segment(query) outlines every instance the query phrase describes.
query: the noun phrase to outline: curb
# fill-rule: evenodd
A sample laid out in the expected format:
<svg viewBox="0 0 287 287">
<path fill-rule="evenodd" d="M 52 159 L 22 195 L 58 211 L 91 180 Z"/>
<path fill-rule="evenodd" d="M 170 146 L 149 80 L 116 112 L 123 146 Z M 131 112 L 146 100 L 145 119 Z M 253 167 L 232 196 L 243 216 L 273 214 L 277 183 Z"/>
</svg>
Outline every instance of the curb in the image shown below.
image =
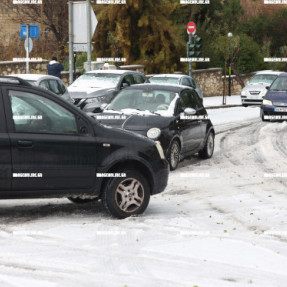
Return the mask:
<svg viewBox="0 0 287 287">
<path fill-rule="evenodd" d="M 225 108 L 240 107 L 244 107 L 241 105 L 237 104 L 235 105 L 228 105 L 214 106 L 210 106 L 204 108 L 206 109 L 214 109 Z"/>
</svg>

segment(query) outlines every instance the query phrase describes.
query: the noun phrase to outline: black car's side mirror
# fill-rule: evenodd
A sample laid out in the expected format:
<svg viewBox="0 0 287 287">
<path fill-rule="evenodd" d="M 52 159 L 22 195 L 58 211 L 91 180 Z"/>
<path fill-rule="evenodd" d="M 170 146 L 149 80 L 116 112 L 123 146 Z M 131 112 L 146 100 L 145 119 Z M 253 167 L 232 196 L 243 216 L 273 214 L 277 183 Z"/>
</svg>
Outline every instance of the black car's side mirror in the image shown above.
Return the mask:
<svg viewBox="0 0 287 287">
<path fill-rule="evenodd" d="M 270 86 L 266 86 L 266 89 L 269 90 L 270 90 Z"/>
</svg>

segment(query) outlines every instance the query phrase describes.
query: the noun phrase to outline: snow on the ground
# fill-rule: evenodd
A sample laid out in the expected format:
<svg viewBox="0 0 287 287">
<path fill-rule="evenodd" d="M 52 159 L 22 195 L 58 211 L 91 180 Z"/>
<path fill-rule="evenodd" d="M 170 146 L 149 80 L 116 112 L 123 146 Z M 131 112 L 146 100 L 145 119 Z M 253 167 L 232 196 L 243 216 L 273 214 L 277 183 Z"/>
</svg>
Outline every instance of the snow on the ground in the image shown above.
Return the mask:
<svg viewBox="0 0 287 287">
<path fill-rule="evenodd" d="M 203 103 L 205 107 L 216 106 L 222 106 L 223 98 L 222 96 L 217 96 L 215 97 L 204 97 L 203 99 Z M 234 95 L 230 96 L 226 96 L 226 105 L 241 105 L 241 99 L 240 95 Z"/>
<path fill-rule="evenodd" d="M 208 115 L 214 126 L 217 133 L 220 132 L 239 126 L 243 125 L 248 121 L 255 120 L 259 120 L 260 118 L 260 107 L 251 106 L 249 107 L 237 107 L 227 108 L 211 109 L 207 110 Z"/>
<path fill-rule="evenodd" d="M 171 172 L 168 186 L 165 192 L 152 197 L 144 215 L 123 220 L 116 220 L 107 216 L 99 203 L 82 205 L 76 205 L 65 199 L 49 200 L 12 200 L 0 201 L 0 286 L 48 286 L 106 286 L 133 287 L 150 286 L 227 287 L 231 286 L 285 287 L 287 280 L 287 190 L 287 177 L 283 177 L 287 170 L 287 123 L 263 123 L 259 117 L 247 122 L 247 115 L 237 127 L 217 135 L 214 156 L 208 160 L 200 160 L 195 156 L 183 161 L 175 172 Z M 235 110 L 225 108 L 227 117 L 233 118 Z M 223 116 L 220 110 L 213 115 L 214 121 Z"/>
</svg>

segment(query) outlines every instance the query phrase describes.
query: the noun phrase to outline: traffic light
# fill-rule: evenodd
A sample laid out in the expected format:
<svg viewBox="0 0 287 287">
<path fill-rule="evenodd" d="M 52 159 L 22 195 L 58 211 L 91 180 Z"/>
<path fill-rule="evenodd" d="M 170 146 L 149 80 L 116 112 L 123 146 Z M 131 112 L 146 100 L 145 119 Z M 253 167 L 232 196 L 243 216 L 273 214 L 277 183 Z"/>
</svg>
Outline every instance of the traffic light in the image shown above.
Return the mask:
<svg viewBox="0 0 287 287">
<path fill-rule="evenodd" d="M 201 42 L 201 38 L 199 36 L 195 35 L 194 37 L 194 41 L 196 54 L 197 57 L 200 56 L 201 52 L 200 49 L 201 51 L 201 45 L 202 47 Z"/>
<path fill-rule="evenodd" d="M 196 36 L 192 37 L 191 42 L 188 42 L 187 45 L 187 57 L 196 57 L 200 56 L 201 52 L 200 50 L 201 48 L 201 38 L 199 36 L 195 35 Z"/>
</svg>

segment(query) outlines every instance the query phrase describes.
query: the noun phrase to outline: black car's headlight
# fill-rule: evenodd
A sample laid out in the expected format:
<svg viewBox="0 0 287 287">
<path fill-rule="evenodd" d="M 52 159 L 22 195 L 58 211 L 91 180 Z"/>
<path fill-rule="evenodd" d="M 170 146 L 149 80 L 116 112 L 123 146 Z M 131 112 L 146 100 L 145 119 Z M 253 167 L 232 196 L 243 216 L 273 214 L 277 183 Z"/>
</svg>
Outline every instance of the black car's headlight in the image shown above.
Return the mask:
<svg viewBox="0 0 287 287">
<path fill-rule="evenodd" d="M 161 130 L 158 128 L 152 128 L 148 130 L 147 133 L 147 137 L 153 140 L 154 140 L 158 139 L 161 134 Z"/>
</svg>

